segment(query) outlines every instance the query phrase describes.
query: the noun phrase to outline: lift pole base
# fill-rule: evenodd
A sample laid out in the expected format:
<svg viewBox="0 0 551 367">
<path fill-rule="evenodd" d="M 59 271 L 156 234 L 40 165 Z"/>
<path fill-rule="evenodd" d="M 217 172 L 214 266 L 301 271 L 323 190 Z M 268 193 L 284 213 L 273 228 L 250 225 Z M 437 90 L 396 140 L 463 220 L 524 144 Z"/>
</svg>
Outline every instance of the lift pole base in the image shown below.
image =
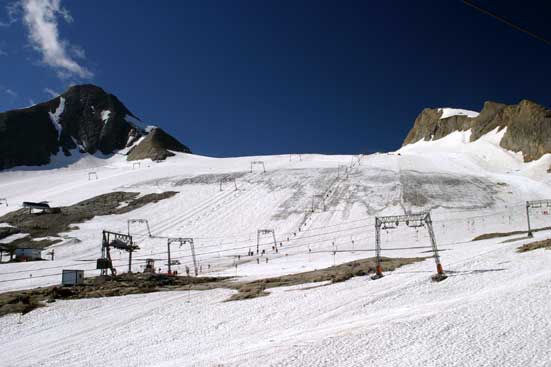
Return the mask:
<svg viewBox="0 0 551 367">
<path fill-rule="evenodd" d="M 375 274 L 372 276 L 371 277 L 372 280 L 376 280 L 381 278 L 385 276 L 381 273 L 379 274 Z"/>
<path fill-rule="evenodd" d="M 377 264 L 376 269 L 376 273 L 372 276 L 371 277 L 372 280 L 376 280 L 381 278 L 385 276 L 384 275 L 382 272 L 382 266 L 379 264 Z"/>
<path fill-rule="evenodd" d="M 444 280 L 448 278 L 447 274 L 443 273 L 436 273 L 438 274 L 434 274 L 431 278 L 433 282 L 439 282 Z"/>
</svg>

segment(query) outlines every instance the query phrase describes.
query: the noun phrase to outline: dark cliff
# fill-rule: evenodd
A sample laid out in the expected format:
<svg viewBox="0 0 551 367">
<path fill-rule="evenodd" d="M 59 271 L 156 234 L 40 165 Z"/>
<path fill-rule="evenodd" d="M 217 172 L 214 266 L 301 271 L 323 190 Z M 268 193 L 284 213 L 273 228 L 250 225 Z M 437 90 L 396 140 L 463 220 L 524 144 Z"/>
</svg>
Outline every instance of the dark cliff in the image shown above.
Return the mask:
<svg viewBox="0 0 551 367">
<path fill-rule="evenodd" d="M 73 86 L 64 93 L 49 101 L 26 108 L 0 113 L 0 170 L 23 165 L 31 166 L 48 164 L 52 156 L 61 152 L 67 156 L 77 149 L 81 152 L 93 154 L 98 152 L 108 155 L 134 144 L 139 137 L 149 134 L 136 116 L 131 113 L 117 97 L 96 86 L 90 84 Z M 190 152 L 188 148 L 179 143 L 181 147 L 176 144 L 177 140 L 162 132 L 170 138 L 156 139 L 154 154 L 147 156 L 147 149 L 143 149 L 139 159 L 163 159 L 170 155 L 162 153 L 168 150 Z M 151 140 L 143 139 L 146 143 Z"/>
</svg>

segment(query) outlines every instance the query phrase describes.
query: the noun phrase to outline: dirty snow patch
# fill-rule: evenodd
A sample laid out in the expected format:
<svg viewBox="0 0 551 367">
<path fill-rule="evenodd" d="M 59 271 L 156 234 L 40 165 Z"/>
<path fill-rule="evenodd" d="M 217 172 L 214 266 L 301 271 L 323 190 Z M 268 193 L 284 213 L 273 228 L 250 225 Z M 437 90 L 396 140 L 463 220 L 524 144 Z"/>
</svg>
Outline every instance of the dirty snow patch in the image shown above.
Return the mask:
<svg viewBox="0 0 551 367">
<path fill-rule="evenodd" d="M 0 240 L 0 243 L 3 244 L 8 244 L 16 240 L 29 236 L 29 234 L 25 233 L 18 233 L 11 235 Z"/>
<path fill-rule="evenodd" d="M 47 240 L 52 241 L 56 240 L 60 240 L 63 238 L 52 236 L 47 236 L 45 237 L 32 238 L 31 240 L 34 241 L 40 241 Z"/>
</svg>

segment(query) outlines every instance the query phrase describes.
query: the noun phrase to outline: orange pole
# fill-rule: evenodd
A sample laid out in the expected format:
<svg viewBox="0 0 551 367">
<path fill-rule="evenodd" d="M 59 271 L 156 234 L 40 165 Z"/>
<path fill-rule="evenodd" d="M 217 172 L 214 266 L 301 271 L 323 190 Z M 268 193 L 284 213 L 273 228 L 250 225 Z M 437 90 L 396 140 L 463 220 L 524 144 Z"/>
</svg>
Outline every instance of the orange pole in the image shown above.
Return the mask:
<svg viewBox="0 0 551 367">
<path fill-rule="evenodd" d="M 437 272 L 438 274 L 442 274 L 444 273 L 443 270 L 442 266 L 439 262 L 437 265 Z"/>
<path fill-rule="evenodd" d="M 381 264 L 377 264 L 376 269 L 376 274 L 378 275 L 382 275 L 382 268 Z"/>
</svg>

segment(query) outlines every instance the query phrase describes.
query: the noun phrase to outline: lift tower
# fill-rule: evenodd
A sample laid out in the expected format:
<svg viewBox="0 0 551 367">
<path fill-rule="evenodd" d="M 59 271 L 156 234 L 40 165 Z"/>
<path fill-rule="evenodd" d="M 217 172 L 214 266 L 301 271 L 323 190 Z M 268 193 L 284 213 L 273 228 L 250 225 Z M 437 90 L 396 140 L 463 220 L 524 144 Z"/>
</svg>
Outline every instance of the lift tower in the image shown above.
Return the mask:
<svg viewBox="0 0 551 367">
<path fill-rule="evenodd" d="M 430 239 L 433 255 L 436 265 L 437 274 L 432 278 L 436 280 L 442 280 L 446 278 L 440 259 L 435 237 L 432 225 L 432 221 L 430 216 L 430 212 L 424 212 L 424 213 L 404 215 L 390 216 L 376 217 L 375 220 L 376 246 L 376 275 L 372 278 L 377 279 L 383 277 L 381 261 L 381 246 L 380 235 L 381 229 L 387 230 L 397 228 L 400 223 L 405 223 L 407 227 L 416 228 L 426 226 Z"/>
<path fill-rule="evenodd" d="M 547 199 L 542 200 L 528 201 L 526 203 L 526 208 L 527 222 L 528 232 L 527 236 L 532 239 L 533 235 L 530 222 L 530 208 L 541 208 L 545 207 L 547 208 L 551 208 L 551 200 Z"/>
<path fill-rule="evenodd" d="M 168 238 L 167 242 L 168 260 L 168 273 L 172 275 L 171 264 L 172 266 L 171 253 L 171 243 L 178 243 L 180 247 L 186 244 L 189 244 L 192 256 L 194 266 L 194 270 L 195 276 L 198 276 L 198 268 L 197 264 L 193 238 Z"/>
</svg>

